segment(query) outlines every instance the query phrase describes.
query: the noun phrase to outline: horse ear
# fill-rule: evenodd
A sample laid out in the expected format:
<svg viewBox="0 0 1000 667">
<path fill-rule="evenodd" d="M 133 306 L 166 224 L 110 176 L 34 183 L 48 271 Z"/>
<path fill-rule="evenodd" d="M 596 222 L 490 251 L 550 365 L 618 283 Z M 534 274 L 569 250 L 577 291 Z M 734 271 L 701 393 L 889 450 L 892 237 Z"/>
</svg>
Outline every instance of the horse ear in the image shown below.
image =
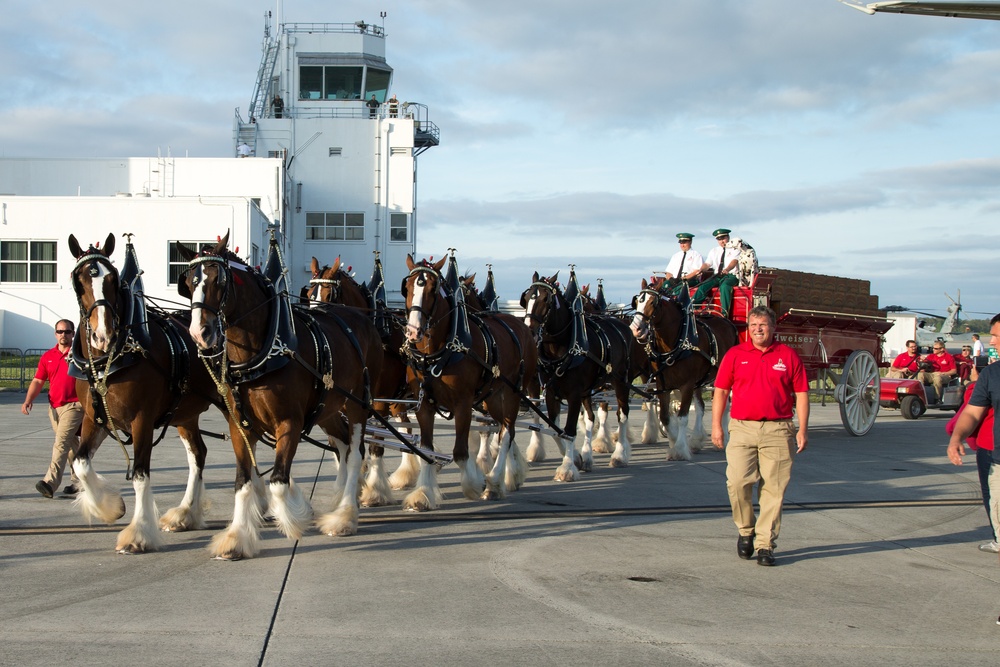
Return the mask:
<svg viewBox="0 0 1000 667">
<path fill-rule="evenodd" d="M 441 269 L 444 265 L 447 259 L 447 253 L 446 256 L 433 265 L 433 267 L 436 271 L 440 272 Z"/>
<path fill-rule="evenodd" d="M 74 258 L 79 258 L 83 253 L 83 252 L 78 241 L 74 235 L 71 233 L 68 239 L 68 243 L 71 254 Z"/>
<path fill-rule="evenodd" d="M 109 233 L 105 241 L 104 247 L 101 252 L 105 257 L 109 257 L 113 252 L 115 248 L 115 244 L 116 240 L 113 233 Z"/>
<path fill-rule="evenodd" d="M 532 282 L 538 282 L 540 277 L 538 272 L 536 270 L 533 274 Z"/>
<path fill-rule="evenodd" d="M 558 271 L 548 280 L 554 285 L 558 280 L 558 275 L 559 271 Z"/>
<path fill-rule="evenodd" d="M 411 254 L 407 254 L 406 261 L 407 268 L 411 271 L 415 268 L 415 264 L 413 260 L 413 258 Z"/>
<path fill-rule="evenodd" d="M 335 260 L 330 270 L 330 274 L 334 276 L 337 274 L 341 267 L 341 258 L 339 255 Z"/>
<path fill-rule="evenodd" d="M 319 274 L 319 268 L 320 270 L 319 264 L 317 259 L 314 255 L 311 259 L 311 272 L 314 277 L 317 277 Z"/>
<path fill-rule="evenodd" d="M 227 230 L 226 235 L 218 242 L 216 246 L 213 250 L 213 254 L 219 254 L 223 252 L 228 246 L 230 231 Z"/>
</svg>

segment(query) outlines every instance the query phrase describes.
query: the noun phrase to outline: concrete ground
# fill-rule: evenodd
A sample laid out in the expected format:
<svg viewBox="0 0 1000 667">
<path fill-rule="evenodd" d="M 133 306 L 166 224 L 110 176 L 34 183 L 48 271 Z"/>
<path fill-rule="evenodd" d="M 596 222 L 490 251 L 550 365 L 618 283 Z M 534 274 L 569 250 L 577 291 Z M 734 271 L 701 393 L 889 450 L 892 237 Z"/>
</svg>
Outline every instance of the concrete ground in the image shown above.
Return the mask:
<svg viewBox="0 0 1000 667">
<path fill-rule="evenodd" d="M 259 558 L 237 562 L 212 561 L 205 547 L 232 515 L 233 454 L 229 443 L 211 439 L 206 479 L 211 507 L 209 530 L 166 534 L 163 551 L 134 557 L 114 553 L 115 535 L 124 526 L 87 525 L 68 498 L 43 499 L 33 488 L 48 462 L 52 437 L 43 402 L 28 418 L 18 412 L 23 393 L 0 393 L 0 582 L 0 665 L 110 665 L 137 662 L 160 665 L 767 665 L 994 665 L 1000 643 L 1000 571 L 997 556 L 976 549 L 989 538 L 972 456 L 959 469 L 944 458 L 946 413 L 929 413 L 917 421 L 904 421 L 897 412 L 883 412 L 869 435 L 853 439 L 840 427 L 839 408 L 814 406 L 810 448 L 796 460 L 773 569 L 738 559 L 724 482 L 724 454 L 707 449 L 690 462 L 666 462 L 664 444 L 635 446 L 632 466 L 622 470 L 607 467 L 608 455 L 598 455 L 595 469 L 576 483 L 554 483 L 555 447 L 549 444 L 549 460 L 534 465 L 523 489 L 489 505 L 461 498 L 454 465 L 440 475 L 447 496 L 440 511 L 410 515 L 395 507 L 362 509 L 359 535 L 336 539 L 313 532 L 294 544 L 268 526 Z M 179 501 L 186 479 L 186 458 L 174 431 L 153 452 L 153 478 L 161 512 Z M 294 465 L 295 480 L 309 490 L 317 513 L 328 510 L 335 467 L 323 451 L 302 444 Z M 94 467 L 121 487 L 130 517 L 135 500 L 118 443 L 106 439 Z M 209 412 L 203 427 L 221 432 L 222 418 Z"/>
</svg>

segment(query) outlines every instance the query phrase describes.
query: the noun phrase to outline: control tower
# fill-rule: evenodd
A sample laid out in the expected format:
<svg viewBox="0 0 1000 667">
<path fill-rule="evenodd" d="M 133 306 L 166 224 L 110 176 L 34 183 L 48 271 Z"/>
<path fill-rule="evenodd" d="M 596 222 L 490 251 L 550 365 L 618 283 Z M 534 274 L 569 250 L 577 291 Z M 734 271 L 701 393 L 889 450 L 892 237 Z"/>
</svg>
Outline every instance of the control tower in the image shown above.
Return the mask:
<svg viewBox="0 0 1000 667">
<path fill-rule="evenodd" d="M 310 279 L 310 259 L 315 256 L 323 266 L 340 256 L 345 266 L 352 265 L 360 281 L 367 280 L 376 250 L 384 263 L 389 302 L 400 302 L 399 285 L 405 273 L 405 255 L 415 252 L 417 229 L 417 156 L 439 142 L 439 128 L 429 120 L 427 106 L 393 94 L 393 71 L 385 59 L 385 33 L 383 27 L 359 21 L 352 23 L 282 23 L 274 32 L 267 12 L 257 79 L 246 111 L 237 110 L 234 125 L 234 156 L 282 158 L 284 165 L 284 199 L 279 232 L 285 241 L 290 287 L 297 290 Z"/>
</svg>

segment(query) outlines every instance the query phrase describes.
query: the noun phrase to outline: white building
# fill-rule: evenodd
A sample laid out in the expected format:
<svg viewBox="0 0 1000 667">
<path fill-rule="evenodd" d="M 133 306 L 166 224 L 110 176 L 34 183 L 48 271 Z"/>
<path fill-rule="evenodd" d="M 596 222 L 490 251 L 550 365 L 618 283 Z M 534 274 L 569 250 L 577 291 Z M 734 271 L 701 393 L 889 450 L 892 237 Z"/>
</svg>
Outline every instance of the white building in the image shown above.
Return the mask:
<svg viewBox="0 0 1000 667">
<path fill-rule="evenodd" d="M 438 143 L 438 131 L 422 105 L 390 100 L 392 71 L 385 60 L 385 39 L 381 28 L 360 22 L 348 24 L 283 24 L 274 35 L 266 23 L 262 57 L 248 113 L 235 112 L 233 156 L 224 158 L 0 159 L 0 347 L 24 349 L 51 345 L 51 326 L 62 317 L 77 319 L 78 308 L 68 277 L 74 263 L 65 241 L 72 232 L 83 246 L 103 241 L 108 234 L 132 233 L 147 295 L 175 308 L 177 276 L 184 265 L 176 250 L 178 243 L 196 247 L 230 231 L 230 246 L 253 265 L 262 264 L 271 230 L 280 238 L 293 290 L 308 282 L 311 257 L 329 265 L 338 255 L 365 281 L 377 250 L 382 255 L 390 301 L 399 300 L 398 287 L 405 272 L 405 255 L 414 251 L 416 238 L 416 155 Z"/>
</svg>

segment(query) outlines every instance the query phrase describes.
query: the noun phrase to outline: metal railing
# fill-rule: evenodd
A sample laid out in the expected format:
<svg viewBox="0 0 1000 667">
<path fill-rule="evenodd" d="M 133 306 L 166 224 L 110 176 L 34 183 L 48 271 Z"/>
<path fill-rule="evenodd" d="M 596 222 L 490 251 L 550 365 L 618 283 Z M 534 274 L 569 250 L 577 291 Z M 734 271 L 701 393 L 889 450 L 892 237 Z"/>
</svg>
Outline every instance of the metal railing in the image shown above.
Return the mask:
<svg viewBox="0 0 1000 667">
<path fill-rule="evenodd" d="M 0 388 L 15 389 L 24 392 L 34 376 L 40 357 L 47 349 L 35 348 L 24 350 L 18 348 L 0 348 Z"/>
</svg>

